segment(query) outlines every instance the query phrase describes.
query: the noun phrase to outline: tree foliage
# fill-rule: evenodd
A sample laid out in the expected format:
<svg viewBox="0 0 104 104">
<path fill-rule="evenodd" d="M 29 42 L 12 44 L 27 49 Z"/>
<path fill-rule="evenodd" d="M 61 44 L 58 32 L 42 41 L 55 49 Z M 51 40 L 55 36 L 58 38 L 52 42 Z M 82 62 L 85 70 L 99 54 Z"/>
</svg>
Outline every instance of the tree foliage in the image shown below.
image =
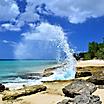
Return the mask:
<svg viewBox="0 0 104 104">
<path fill-rule="evenodd" d="M 104 42 L 100 43 L 94 42 L 90 42 L 88 46 L 88 52 L 84 54 L 84 58 L 85 60 L 88 59 L 104 59 Z"/>
<path fill-rule="evenodd" d="M 80 53 L 76 55 L 78 56 L 76 56 L 78 60 L 81 59 L 87 60 L 94 59 L 104 59 L 104 39 L 103 37 L 103 42 L 99 43 L 95 42 L 94 41 L 89 43 L 88 46 L 88 52 Z"/>
</svg>

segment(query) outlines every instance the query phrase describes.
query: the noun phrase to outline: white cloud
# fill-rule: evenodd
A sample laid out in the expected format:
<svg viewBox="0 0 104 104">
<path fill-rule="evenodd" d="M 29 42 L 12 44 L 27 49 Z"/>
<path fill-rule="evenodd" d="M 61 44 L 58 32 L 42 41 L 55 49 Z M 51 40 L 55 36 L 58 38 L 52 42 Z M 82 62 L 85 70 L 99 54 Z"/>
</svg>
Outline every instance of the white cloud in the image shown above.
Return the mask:
<svg viewBox="0 0 104 104">
<path fill-rule="evenodd" d="M 79 0 L 75 1 L 71 0 L 64 0 L 60 2 L 60 0 L 53 0 L 51 4 L 49 4 L 51 10 L 53 10 L 53 12 L 57 15 L 61 16 L 65 16 L 68 17 L 69 21 L 72 23 L 81 23 L 85 22 L 88 18 L 96 18 L 102 16 L 104 16 L 104 0 L 99 0 L 101 1 L 95 0 Z"/>
<path fill-rule="evenodd" d="M 7 44 L 9 41 L 5 40 L 2 41 L 2 42 Z"/>
<path fill-rule="evenodd" d="M 32 11 L 28 11 L 26 12 L 21 14 L 19 18 L 20 21 L 29 22 L 34 22 L 38 20 L 39 20 L 39 15 L 35 13 L 32 12 Z"/>
<path fill-rule="evenodd" d="M 60 38 L 60 34 L 62 34 L 62 28 L 58 26 L 52 25 L 51 25 L 48 23 L 41 23 L 40 25 L 36 27 L 35 31 L 24 33 L 21 35 L 24 36 L 25 39 L 28 40 L 48 40 L 52 41 L 57 39 Z"/>
<path fill-rule="evenodd" d="M 79 23 L 83 23 L 84 22 L 89 18 L 95 18 L 99 17 L 104 16 L 104 0 L 99 0 L 101 1 L 95 0 L 76 0 L 78 1 L 70 0 L 62 0 L 60 3 L 60 0 L 50 0 L 52 1 L 44 0 L 27 0 L 27 3 L 26 8 L 24 13 L 20 13 L 19 8 L 15 0 L 0 0 L 0 10 L 3 12 L 0 12 L 0 21 L 9 21 L 10 23 L 0 25 L 4 28 L 8 30 L 15 31 L 19 31 L 21 27 L 22 27 L 26 24 L 27 24 L 31 27 L 30 28 L 34 29 L 35 26 L 33 22 L 34 22 L 41 19 L 40 18 L 38 14 L 37 15 L 36 10 L 37 4 L 38 5 L 42 5 L 41 4 L 45 3 L 46 5 L 46 9 L 48 9 L 52 11 L 55 15 L 62 17 L 67 17 L 70 23 L 75 23 L 75 24 Z M 37 10 L 41 11 L 39 12 L 50 14 L 49 11 L 42 11 L 44 10 L 40 6 Z M 14 25 L 10 22 L 12 21 L 16 23 Z M 2 30 L 1 26 L 0 28 L 0 32 Z M 18 18 L 15 17 L 19 16 L 18 17 Z"/>
<path fill-rule="evenodd" d="M 19 26 L 10 24 L 11 23 L 4 23 L 6 24 L 2 24 L 1 27 L 7 30 L 14 31 L 20 31 L 21 30 Z"/>
<path fill-rule="evenodd" d="M 104 16 L 104 0 L 99 0 L 101 1 L 95 0 L 76 0 L 78 1 L 70 0 L 62 0 L 60 3 L 60 0 L 50 0 L 52 1 L 44 0 L 27 0 L 28 5 L 27 5 L 28 7 L 26 8 L 31 8 L 31 10 L 34 10 L 35 6 L 40 4 L 44 3 L 48 6 L 46 7 L 55 13 L 55 15 L 57 15 L 63 17 L 67 17 L 70 22 L 73 23 L 78 24 L 76 23 L 81 23 L 85 22 L 88 18 L 96 18 L 102 16 Z"/>
<path fill-rule="evenodd" d="M 1 25 L 0 30 L 4 29 L 12 31 L 20 31 L 22 26 L 24 26 L 26 22 L 26 24 L 27 24 L 31 23 L 32 24 L 31 22 L 35 22 L 35 21 L 39 20 L 39 15 L 35 13 L 35 12 L 28 9 L 23 13 L 20 13 L 19 8 L 15 0 L 0 0 L 0 11 L 1 9 L 0 16 L 0 21 L 5 22 L 6 21 L 9 23 L 4 23 L 0 25 L 0 27 Z M 15 24 L 12 24 L 13 21 Z M 19 16 L 18 17 L 18 18 L 15 17 Z"/>
<path fill-rule="evenodd" d="M 15 54 L 16 58 L 48 58 L 46 57 L 50 58 L 51 57 L 52 58 L 56 58 L 57 52 L 56 48 L 57 50 L 56 44 L 58 43 L 56 43 L 60 38 L 64 38 L 64 37 L 63 33 L 64 35 L 63 29 L 59 26 L 52 25 L 48 23 L 41 23 L 40 25 L 36 27 L 36 29 L 31 32 L 29 32 L 21 34 L 23 38 L 21 42 L 15 47 L 16 51 L 15 49 Z M 47 56 L 51 56 L 49 57 Z"/>
<path fill-rule="evenodd" d="M 1 42 L 5 44 L 7 44 L 13 47 L 16 46 L 17 43 L 14 41 L 2 40 Z"/>
<path fill-rule="evenodd" d="M 19 14 L 19 12 L 20 14 L 19 9 L 15 1 L 13 0 L 0 0 L 0 11 L 1 9 L 0 14 L 0 21 L 11 21 L 15 19 Z"/>
</svg>

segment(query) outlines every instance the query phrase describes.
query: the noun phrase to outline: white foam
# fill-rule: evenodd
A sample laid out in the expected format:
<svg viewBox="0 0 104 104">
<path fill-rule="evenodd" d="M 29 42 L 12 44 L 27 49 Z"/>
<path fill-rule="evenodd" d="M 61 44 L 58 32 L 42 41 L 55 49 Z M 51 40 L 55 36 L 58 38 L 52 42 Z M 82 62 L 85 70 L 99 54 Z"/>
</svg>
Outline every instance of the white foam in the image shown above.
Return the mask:
<svg viewBox="0 0 104 104">
<path fill-rule="evenodd" d="M 11 89 L 16 89 L 23 88 L 23 85 L 27 86 L 38 85 L 43 83 L 39 80 L 34 80 L 36 79 L 33 80 L 29 79 L 27 80 L 26 78 L 26 80 L 18 78 L 18 81 L 14 80 L 14 82 L 12 82 L 4 84 L 5 86 Z"/>
<path fill-rule="evenodd" d="M 55 42 L 55 40 L 58 44 L 57 45 L 58 49 L 62 51 L 63 52 L 64 52 L 66 59 L 65 57 L 64 61 L 62 56 L 61 58 L 61 55 L 59 55 L 61 53 L 58 53 L 58 61 L 61 60 L 63 60 L 63 61 L 65 64 L 63 67 L 59 68 L 55 71 L 53 75 L 47 78 L 43 78 L 42 80 L 62 80 L 73 79 L 75 76 L 76 70 L 76 66 L 75 68 L 76 64 L 76 61 L 74 57 L 73 56 L 73 51 L 69 46 L 68 41 L 67 43 L 67 39 L 65 35 L 67 35 L 63 32 L 62 28 L 58 27 L 59 28 L 56 28 L 60 30 L 58 34 L 55 35 L 59 35 L 54 38 L 56 39 L 52 41 Z M 60 52 L 59 50 L 58 52 Z"/>
</svg>

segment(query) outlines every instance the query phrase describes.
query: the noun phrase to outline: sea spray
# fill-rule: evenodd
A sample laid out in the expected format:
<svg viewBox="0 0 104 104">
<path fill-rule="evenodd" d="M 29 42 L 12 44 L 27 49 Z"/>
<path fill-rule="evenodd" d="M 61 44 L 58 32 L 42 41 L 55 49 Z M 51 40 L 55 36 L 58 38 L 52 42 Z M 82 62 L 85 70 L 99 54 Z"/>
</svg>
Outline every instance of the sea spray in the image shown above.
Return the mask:
<svg viewBox="0 0 104 104">
<path fill-rule="evenodd" d="M 25 58 L 25 59 L 30 57 L 31 58 L 44 58 L 41 56 L 46 56 L 51 57 L 51 55 L 52 53 L 55 57 L 52 58 L 56 58 L 57 61 L 65 64 L 63 67 L 59 68 L 55 71 L 54 70 L 54 74 L 47 78 L 43 78 L 40 80 L 60 80 L 71 79 L 75 77 L 76 68 L 75 67 L 76 61 L 74 57 L 73 58 L 73 54 L 72 50 L 69 45 L 67 41 L 67 35 L 60 26 L 52 25 L 48 23 L 42 23 L 37 26 L 32 31 L 21 34 L 23 38 L 22 38 L 20 43 L 15 47 L 15 54 L 16 58 Z M 36 42 L 39 42 L 39 44 L 36 44 Z M 52 50 L 56 50 L 56 52 L 54 51 Z M 51 53 L 51 54 L 48 53 L 52 52 Z M 35 46 L 38 45 L 40 46 Z M 57 58 L 58 55 L 58 60 Z M 52 48 L 49 48 L 50 47 Z"/>
<path fill-rule="evenodd" d="M 67 43 L 67 39 L 64 32 L 62 33 L 64 34 L 60 34 L 60 38 L 58 40 L 59 44 L 58 45 L 59 49 L 60 47 L 61 49 L 64 53 L 65 57 L 63 61 L 62 59 L 64 58 L 61 57 L 61 54 L 59 58 L 62 58 L 61 60 L 64 64 L 64 66 L 63 66 L 60 68 L 59 68 L 55 71 L 53 76 L 51 76 L 55 79 L 53 80 L 60 80 L 71 79 L 75 77 L 76 70 L 75 65 L 76 65 L 76 61 L 74 57 L 73 56 L 73 51 L 69 46 L 68 41 Z"/>
<path fill-rule="evenodd" d="M 73 79 L 75 77 L 76 69 L 75 64 L 76 66 L 76 61 L 74 57 L 73 56 L 73 51 L 70 47 L 67 41 L 66 33 L 64 33 L 62 28 L 58 26 L 54 26 L 57 31 L 57 33 L 54 39 L 51 39 L 51 41 L 57 43 L 57 51 L 58 49 L 57 54 L 58 57 L 56 58 L 58 62 L 59 63 L 63 64 L 64 63 L 64 67 L 62 64 L 62 67 L 60 68 L 56 68 L 58 69 L 54 71 L 54 74 L 47 78 L 43 78 L 42 80 L 64 80 Z M 64 56 L 63 58 L 62 54 L 63 52 Z M 51 26 L 53 26 L 52 24 Z"/>
</svg>

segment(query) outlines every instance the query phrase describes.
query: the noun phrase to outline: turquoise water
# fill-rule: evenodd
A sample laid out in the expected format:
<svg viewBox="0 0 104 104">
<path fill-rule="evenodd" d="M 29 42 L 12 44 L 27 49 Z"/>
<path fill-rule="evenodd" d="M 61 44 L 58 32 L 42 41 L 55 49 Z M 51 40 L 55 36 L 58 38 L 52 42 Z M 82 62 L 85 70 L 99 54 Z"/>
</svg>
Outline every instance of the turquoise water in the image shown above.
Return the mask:
<svg viewBox="0 0 104 104">
<path fill-rule="evenodd" d="M 58 63 L 54 60 L 1 60 L 0 63 L 0 83 L 8 84 L 13 83 L 25 83 L 23 82 L 27 83 L 27 81 L 33 80 L 31 79 L 25 79 L 25 78 L 23 79 L 19 76 L 26 73 L 40 72 L 38 71 L 40 71 L 47 68 L 57 64 Z M 34 80 L 36 80 L 35 78 Z"/>
</svg>

